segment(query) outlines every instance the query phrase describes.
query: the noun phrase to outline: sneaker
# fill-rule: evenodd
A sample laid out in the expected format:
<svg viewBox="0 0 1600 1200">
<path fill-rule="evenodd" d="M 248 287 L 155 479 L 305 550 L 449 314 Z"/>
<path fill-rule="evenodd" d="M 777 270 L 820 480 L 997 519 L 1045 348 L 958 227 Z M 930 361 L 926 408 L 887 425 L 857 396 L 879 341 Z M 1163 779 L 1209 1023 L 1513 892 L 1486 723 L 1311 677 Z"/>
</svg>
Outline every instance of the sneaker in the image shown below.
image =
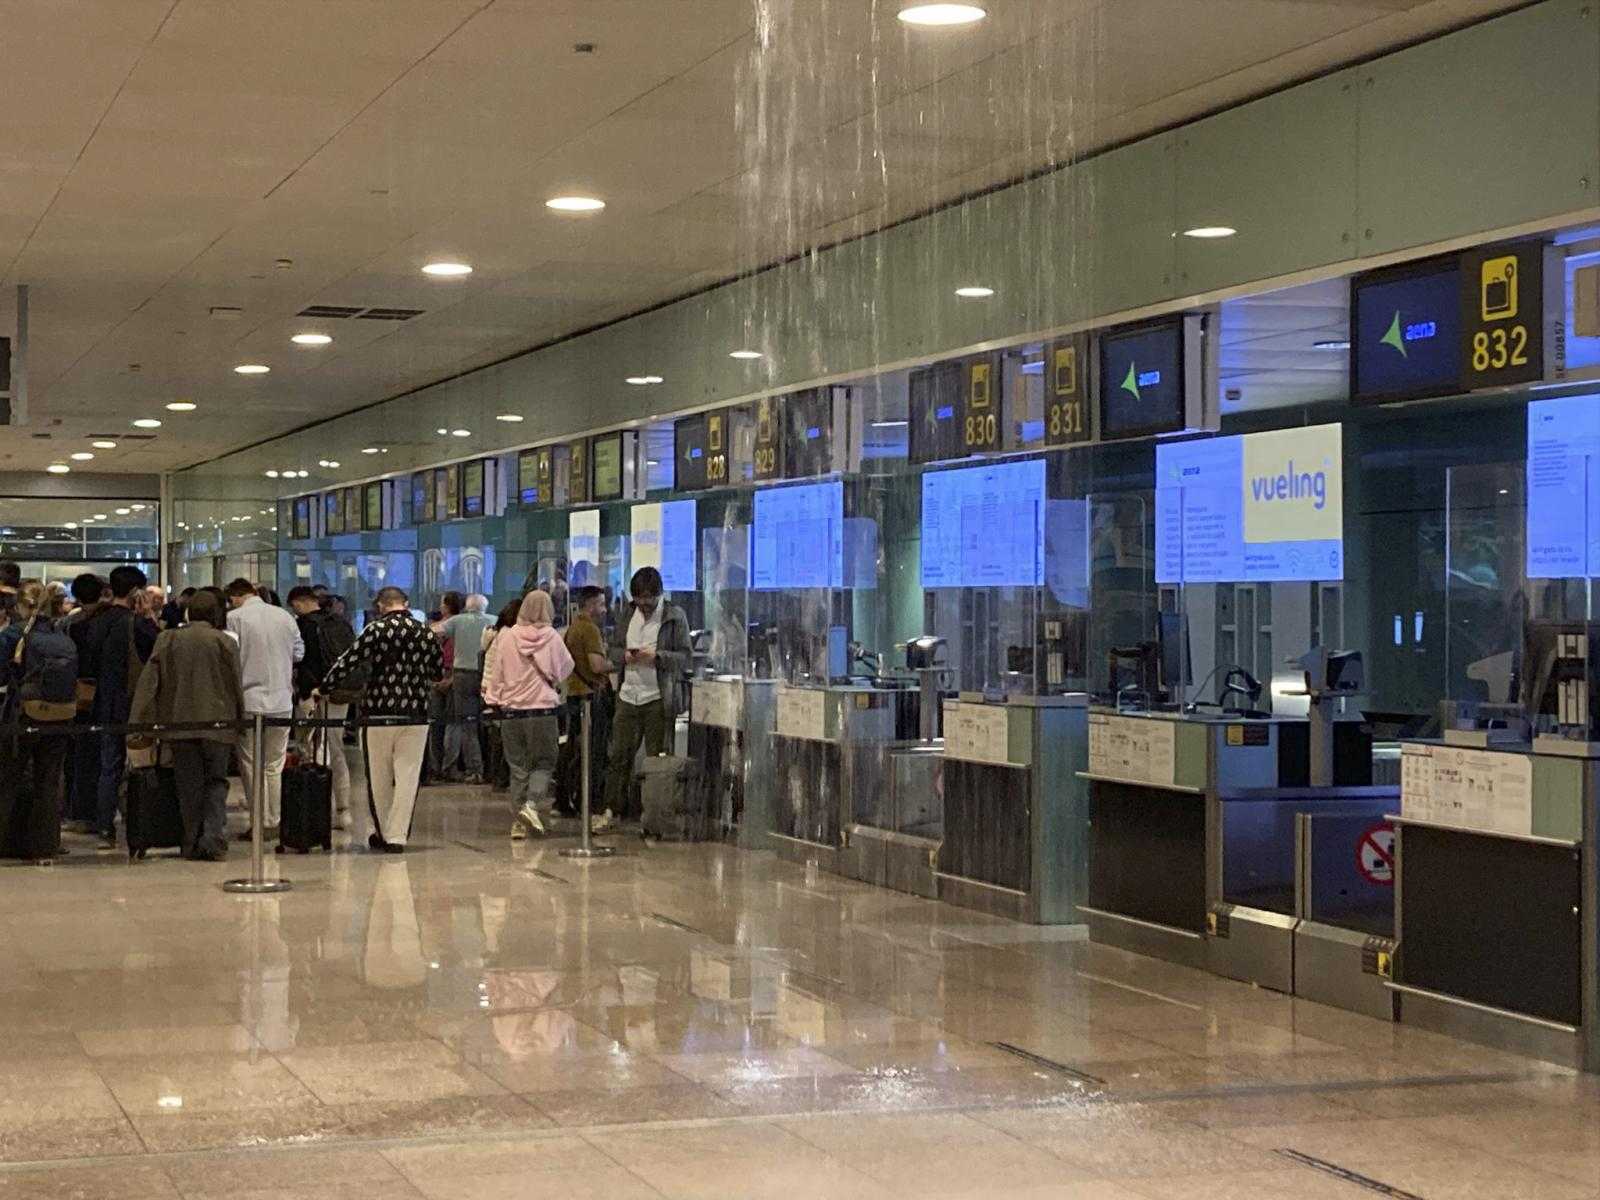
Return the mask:
<svg viewBox="0 0 1600 1200">
<path fill-rule="evenodd" d="M 526 826 L 528 830 L 541 837 L 546 836 L 546 829 L 535 805 L 531 802 L 525 802 L 518 813 L 518 820 Z"/>
<path fill-rule="evenodd" d="M 527 827 L 523 820 L 519 818 L 514 820 L 510 833 L 512 841 L 522 841 L 527 839 Z"/>
<path fill-rule="evenodd" d="M 98 845 L 100 850 L 117 850 L 119 845 L 115 832 L 101 832 L 98 836 Z"/>
<path fill-rule="evenodd" d="M 348 831 L 351 827 L 351 815 L 350 810 L 344 809 L 336 812 L 333 818 L 332 825 L 333 829 L 339 831 Z"/>
<path fill-rule="evenodd" d="M 601 833 L 615 830 L 617 823 L 610 809 L 606 809 L 598 818 L 594 819 L 591 828 L 591 833 Z"/>
<path fill-rule="evenodd" d="M 460 783 L 466 786 L 482 786 L 485 781 L 483 776 L 478 773 L 469 773 L 461 778 Z"/>
</svg>

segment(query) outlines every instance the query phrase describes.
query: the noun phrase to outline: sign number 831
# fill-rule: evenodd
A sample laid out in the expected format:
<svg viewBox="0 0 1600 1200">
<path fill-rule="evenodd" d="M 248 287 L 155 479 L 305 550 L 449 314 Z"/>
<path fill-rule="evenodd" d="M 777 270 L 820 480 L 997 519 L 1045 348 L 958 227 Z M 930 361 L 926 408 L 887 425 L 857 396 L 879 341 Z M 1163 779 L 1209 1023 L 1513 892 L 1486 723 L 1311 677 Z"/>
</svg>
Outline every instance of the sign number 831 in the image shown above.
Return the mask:
<svg viewBox="0 0 1600 1200">
<path fill-rule="evenodd" d="M 1476 332 L 1473 336 L 1472 366 L 1475 371 L 1500 370 L 1510 366 L 1523 366 L 1528 364 L 1527 350 L 1528 332 L 1526 325 L 1518 324 L 1510 327 Z"/>
</svg>

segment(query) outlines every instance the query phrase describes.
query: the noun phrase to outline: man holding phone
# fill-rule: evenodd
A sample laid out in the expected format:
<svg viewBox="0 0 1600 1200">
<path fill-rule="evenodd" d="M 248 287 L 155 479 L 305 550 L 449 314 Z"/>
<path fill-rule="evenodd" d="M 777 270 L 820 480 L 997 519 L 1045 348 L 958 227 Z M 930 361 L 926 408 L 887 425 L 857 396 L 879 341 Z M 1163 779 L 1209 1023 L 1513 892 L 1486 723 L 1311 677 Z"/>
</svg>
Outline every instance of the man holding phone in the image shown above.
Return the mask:
<svg viewBox="0 0 1600 1200">
<path fill-rule="evenodd" d="M 682 705 L 684 680 L 692 659 L 687 618 L 682 608 L 662 601 L 663 583 L 658 569 L 646 566 L 635 572 L 630 582 L 631 605 L 615 624 L 609 649 L 612 665 L 622 676 L 612 727 L 605 782 L 605 811 L 596 828 L 604 830 L 629 813 L 633 764 L 642 742 L 649 756 L 666 753 L 668 733 Z"/>
</svg>

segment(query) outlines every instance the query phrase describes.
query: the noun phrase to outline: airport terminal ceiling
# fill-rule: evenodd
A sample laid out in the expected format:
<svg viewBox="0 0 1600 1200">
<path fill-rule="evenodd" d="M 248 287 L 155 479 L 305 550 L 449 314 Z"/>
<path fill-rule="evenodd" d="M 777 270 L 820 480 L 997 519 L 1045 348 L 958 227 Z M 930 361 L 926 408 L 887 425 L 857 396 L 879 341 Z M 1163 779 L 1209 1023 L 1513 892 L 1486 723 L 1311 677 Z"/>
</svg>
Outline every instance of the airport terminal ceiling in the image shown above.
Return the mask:
<svg viewBox="0 0 1600 1200">
<path fill-rule="evenodd" d="M 832 244 L 983 189 L 1511 7 L 1503 0 L 997 0 L 981 26 L 960 32 L 905 29 L 889 5 L 847 0 L 400 0 L 87 0 L 74 4 L 8 3 L 1 59 L 18 93 L 52 96 L 0 126 L 8 186 L 0 194 L 1 323 L 11 323 L 12 284 L 31 288 L 30 427 L 49 438 L 19 439 L 0 453 L 8 469 L 39 469 L 98 438 L 119 442 L 73 470 L 171 471 L 621 317 L 816 246 Z M 588 216 L 547 210 L 544 200 L 569 193 L 605 199 L 606 211 Z M 470 278 L 429 278 L 419 268 L 433 261 L 470 262 Z M 291 345 L 295 333 L 326 334 L 331 344 Z M 235 375 L 247 363 L 271 367 L 270 374 Z"/>
</svg>

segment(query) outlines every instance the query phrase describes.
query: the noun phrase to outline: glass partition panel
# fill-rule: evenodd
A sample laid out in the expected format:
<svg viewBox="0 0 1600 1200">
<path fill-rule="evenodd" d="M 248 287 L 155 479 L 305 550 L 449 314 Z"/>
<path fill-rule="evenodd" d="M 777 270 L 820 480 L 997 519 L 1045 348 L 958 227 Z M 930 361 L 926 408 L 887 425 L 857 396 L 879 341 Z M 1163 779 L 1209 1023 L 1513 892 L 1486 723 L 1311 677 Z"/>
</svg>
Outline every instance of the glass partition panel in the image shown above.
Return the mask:
<svg viewBox="0 0 1600 1200">
<path fill-rule="evenodd" d="M 1526 498 L 1523 462 L 1457 466 L 1446 472 L 1445 626 L 1446 698 L 1442 725 L 1447 729 L 1499 729 L 1514 737 L 1525 737 L 1528 729 L 1517 688 L 1518 664 L 1523 651 L 1525 594 L 1531 587 L 1541 600 L 1560 613 L 1573 580 L 1530 581 L 1526 577 Z M 1394 634 L 1397 644 L 1417 632 L 1405 628 L 1405 618 L 1397 614 Z"/>
<path fill-rule="evenodd" d="M 1153 548 L 1152 505 L 1149 491 L 1088 495 L 1088 587 L 1090 601 L 1085 669 L 1091 693 L 1099 699 L 1149 703 L 1139 680 L 1126 665 L 1129 659 L 1154 653 L 1156 631 L 1160 623 Z M 1137 649 L 1148 643 L 1150 651 Z"/>
</svg>

